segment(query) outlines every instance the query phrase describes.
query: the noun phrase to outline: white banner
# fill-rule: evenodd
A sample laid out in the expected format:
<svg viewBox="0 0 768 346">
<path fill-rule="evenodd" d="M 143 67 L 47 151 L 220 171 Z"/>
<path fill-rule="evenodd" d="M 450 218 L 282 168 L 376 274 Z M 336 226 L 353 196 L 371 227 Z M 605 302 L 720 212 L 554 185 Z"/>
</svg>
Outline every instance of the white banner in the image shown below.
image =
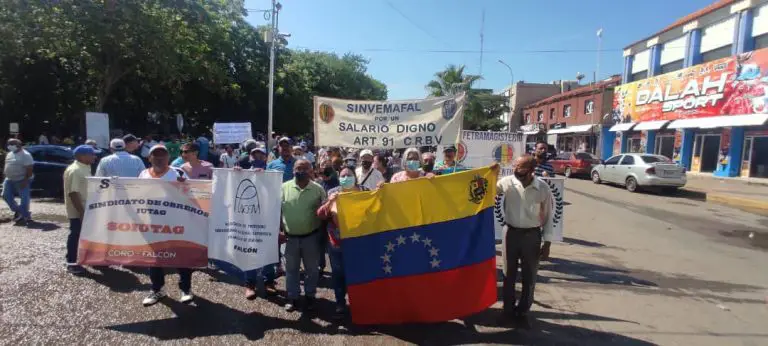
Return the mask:
<svg viewBox="0 0 768 346">
<path fill-rule="evenodd" d="M 109 117 L 107 113 L 86 112 L 86 136 L 90 139 L 95 140 L 99 148 L 109 148 L 110 135 L 109 126 Z"/>
<path fill-rule="evenodd" d="M 382 148 L 389 149 L 439 145 L 456 143 L 463 118 L 464 104 L 466 98 L 464 94 L 456 96 L 402 101 L 366 101 L 348 100 L 318 97 L 314 97 L 314 115 L 315 141 L 317 146 L 333 146 L 363 148 Z"/>
<path fill-rule="evenodd" d="M 246 123 L 214 123 L 213 129 L 214 143 L 219 144 L 238 144 L 243 142 L 248 139 L 252 139 L 251 124 L 250 122 Z"/>
<path fill-rule="evenodd" d="M 525 149 L 524 136 L 520 133 L 502 132 L 476 131 L 462 130 L 460 140 L 456 145 L 456 161 L 462 166 L 468 168 L 476 168 L 490 165 L 497 161 L 501 166 L 501 172 L 500 176 L 512 175 L 512 165 L 515 159 L 524 154 Z M 443 161 L 443 150 L 445 146 L 439 146 L 437 154 L 437 161 Z"/>
<path fill-rule="evenodd" d="M 213 174 L 212 211 L 209 225 L 208 256 L 219 268 L 233 275 L 239 275 L 254 271 L 264 266 L 278 262 L 278 239 L 281 210 L 281 195 L 282 173 L 276 172 L 235 171 L 230 169 L 215 169 Z"/>
<path fill-rule="evenodd" d="M 210 181 L 188 180 L 182 183 L 153 179 L 88 177 L 88 194 L 78 251 L 78 263 L 88 265 L 116 265 L 187 268 L 205 267 L 207 263 L 208 220 L 210 200 Z"/>
</svg>

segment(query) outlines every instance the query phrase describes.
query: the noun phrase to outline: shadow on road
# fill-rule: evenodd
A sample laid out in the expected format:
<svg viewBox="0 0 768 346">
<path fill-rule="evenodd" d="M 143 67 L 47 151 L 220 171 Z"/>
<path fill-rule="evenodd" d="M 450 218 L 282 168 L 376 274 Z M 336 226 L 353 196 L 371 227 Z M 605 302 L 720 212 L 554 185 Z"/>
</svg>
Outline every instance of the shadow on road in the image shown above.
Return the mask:
<svg viewBox="0 0 768 346">
<path fill-rule="evenodd" d="M 150 285 L 146 284 L 142 284 L 138 277 L 130 271 L 117 269 L 105 266 L 93 268 L 101 273 L 89 271 L 83 276 L 97 283 L 107 287 L 114 292 L 127 293 L 137 291 L 147 291 L 150 289 Z"/>
<path fill-rule="evenodd" d="M 580 239 L 567 237 L 564 237 L 562 241 L 563 243 L 571 245 L 578 245 L 587 247 L 598 248 L 602 248 L 607 246 L 605 244 Z"/>
</svg>

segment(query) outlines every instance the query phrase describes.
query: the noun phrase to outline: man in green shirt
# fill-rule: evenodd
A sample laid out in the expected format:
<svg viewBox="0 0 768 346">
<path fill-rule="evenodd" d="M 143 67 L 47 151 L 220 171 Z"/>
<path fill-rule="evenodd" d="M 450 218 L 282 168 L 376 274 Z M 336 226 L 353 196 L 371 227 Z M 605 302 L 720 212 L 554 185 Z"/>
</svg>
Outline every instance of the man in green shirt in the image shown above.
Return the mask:
<svg viewBox="0 0 768 346">
<path fill-rule="evenodd" d="M 169 153 L 169 160 L 172 161 L 178 157 L 180 156 L 180 152 L 181 146 L 177 138 L 173 137 L 165 145 Z"/>
<path fill-rule="evenodd" d="M 310 174 L 312 169 L 311 163 L 306 160 L 297 160 L 294 165 L 294 179 L 285 182 L 282 186 L 282 217 L 281 228 L 287 239 L 285 251 L 286 275 L 286 286 L 288 301 L 285 306 L 286 311 L 294 311 L 300 294 L 300 266 L 303 261 L 305 272 L 304 289 L 306 300 L 305 310 L 311 310 L 314 305 L 317 284 L 319 279 L 319 257 L 324 255 L 319 242 L 326 234 L 320 230 L 321 221 L 317 216 L 316 212 L 326 198 L 325 190 L 318 184 L 312 181 Z"/>
</svg>

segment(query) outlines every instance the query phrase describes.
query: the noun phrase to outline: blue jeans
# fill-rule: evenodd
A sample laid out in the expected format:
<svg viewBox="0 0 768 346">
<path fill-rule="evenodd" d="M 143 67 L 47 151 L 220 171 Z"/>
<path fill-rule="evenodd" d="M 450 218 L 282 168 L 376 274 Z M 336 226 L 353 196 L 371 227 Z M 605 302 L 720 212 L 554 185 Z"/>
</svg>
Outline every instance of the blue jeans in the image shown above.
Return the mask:
<svg viewBox="0 0 768 346">
<path fill-rule="evenodd" d="M 331 276 L 333 288 L 337 305 L 344 306 L 346 305 L 346 299 L 347 291 L 346 280 L 344 270 L 342 252 L 341 248 L 335 248 L 330 244 L 328 244 L 327 252 L 329 256 L 331 268 Z"/>
<path fill-rule="evenodd" d="M 305 272 L 304 289 L 305 296 L 314 298 L 319 278 L 319 258 L 323 252 L 320 246 L 320 237 L 326 236 L 324 231 L 316 230 L 309 235 L 301 237 L 293 236 L 288 236 L 285 249 L 286 271 L 286 287 L 288 299 L 298 299 L 300 295 L 300 272 L 301 264 L 303 263 Z"/>
<path fill-rule="evenodd" d="M 13 212 L 19 214 L 25 218 L 31 218 L 30 210 L 30 187 L 33 179 L 29 180 L 27 185 L 24 189 L 20 187 L 21 181 L 11 181 L 6 178 L 3 183 L 3 198 Z M 19 196 L 21 201 L 20 205 L 16 203 L 15 196 Z"/>
</svg>

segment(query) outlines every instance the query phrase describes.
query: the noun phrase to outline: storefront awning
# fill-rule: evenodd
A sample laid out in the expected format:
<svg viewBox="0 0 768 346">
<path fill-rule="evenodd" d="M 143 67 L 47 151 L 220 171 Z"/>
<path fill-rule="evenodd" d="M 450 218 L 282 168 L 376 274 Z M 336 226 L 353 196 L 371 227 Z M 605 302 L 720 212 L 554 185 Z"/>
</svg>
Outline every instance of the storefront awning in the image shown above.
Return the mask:
<svg viewBox="0 0 768 346">
<path fill-rule="evenodd" d="M 523 134 L 526 135 L 532 135 L 537 134 L 541 131 L 536 130 L 538 131 L 524 131 Z"/>
<path fill-rule="evenodd" d="M 558 129 L 549 130 L 546 134 L 559 134 L 574 133 L 578 133 L 589 132 L 595 126 L 593 125 L 577 125 L 579 126 L 574 126 Z"/>
<path fill-rule="evenodd" d="M 669 120 L 658 120 L 660 121 L 655 121 L 641 122 L 636 125 L 633 130 L 637 131 L 642 130 L 657 130 L 661 128 L 666 124 L 670 122 Z"/>
<path fill-rule="evenodd" d="M 668 127 L 670 129 L 698 128 L 712 128 L 738 126 L 757 126 L 765 124 L 768 119 L 768 114 L 752 114 L 748 115 L 722 116 L 674 120 Z"/>
<path fill-rule="evenodd" d="M 613 126 L 608 130 L 611 132 L 628 131 L 637 123 L 631 122 L 629 123 L 625 123 L 617 124 Z"/>
</svg>

